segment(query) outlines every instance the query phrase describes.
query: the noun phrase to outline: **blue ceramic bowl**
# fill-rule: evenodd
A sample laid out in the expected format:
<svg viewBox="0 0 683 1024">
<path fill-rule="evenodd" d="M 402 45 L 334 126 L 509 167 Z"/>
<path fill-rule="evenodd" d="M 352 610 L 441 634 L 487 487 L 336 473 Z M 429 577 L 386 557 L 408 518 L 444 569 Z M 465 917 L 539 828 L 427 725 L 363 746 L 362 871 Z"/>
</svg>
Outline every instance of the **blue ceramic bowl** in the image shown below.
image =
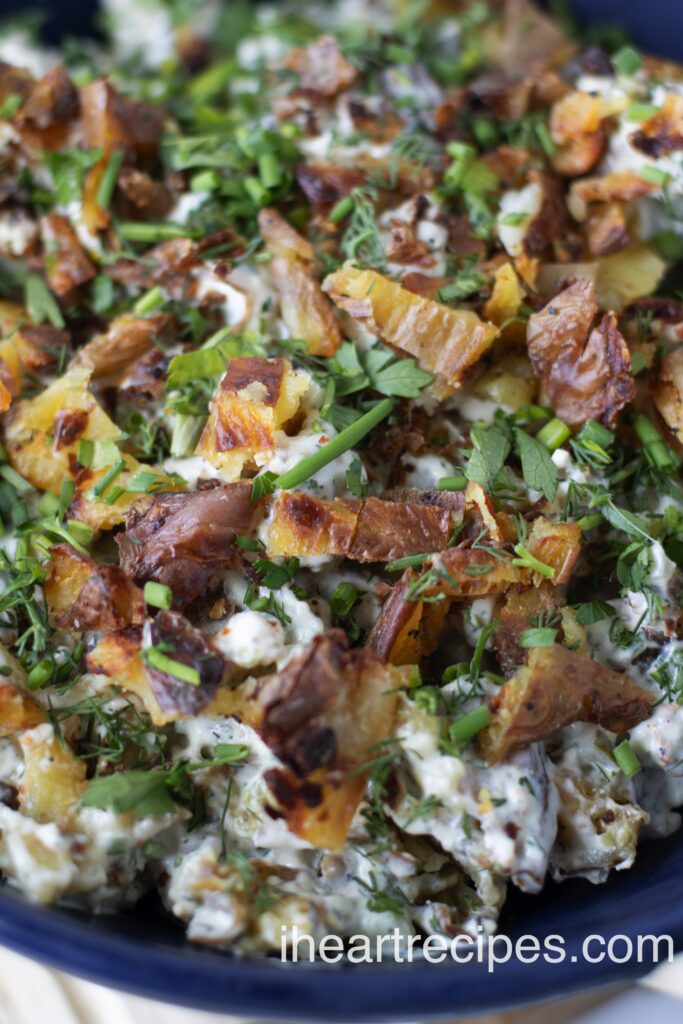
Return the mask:
<svg viewBox="0 0 683 1024">
<path fill-rule="evenodd" d="M 316 963 L 289 965 L 272 960 L 237 959 L 185 942 L 181 928 L 150 902 L 129 915 L 93 918 L 59 908 L 36 908 L 8 889 L 0 889 L 0 944 L 70 973 L 148 997 L 203 1009 L 262 1018 L 343 1021 L 413 1020 L 490 1012 L 595 986 L 635 979 L 652 968 L 652 955 L 626 957 L 628 939 L 636 949 L 639 935 L 670 935 L 675 951 L 683 951 L 683 842 L 677 837 L 642 847 L 635 868 L 612 876 L 606 885 L 595 887 L 582 879 L 550 887 L 534 899 L 512 894 L 503 914 L 502 929 L 509 937 L 561 935 L 565 942 L 564 962 L 524 964 L 514 959 L 489 973 L 486 964 L 455 964 L 369 965 L 339 968 Z M 624 23 L 644 49 L 683 60 L 683 0 L 576 0 L 571 6 L 585 20 Z M 83 0 L 42 0 L 56 28 L 82 29 L 87 23 Z M 605 940 L 621 935 L 613 950 L 625 963 L 589 962 L 581 955 L 582 942 L 593 934 Z M 595 940 L 589 947 L 594 958 L 603 950 Z M 0 0 L 4 14 L 9 0 Z"/>
</svg>

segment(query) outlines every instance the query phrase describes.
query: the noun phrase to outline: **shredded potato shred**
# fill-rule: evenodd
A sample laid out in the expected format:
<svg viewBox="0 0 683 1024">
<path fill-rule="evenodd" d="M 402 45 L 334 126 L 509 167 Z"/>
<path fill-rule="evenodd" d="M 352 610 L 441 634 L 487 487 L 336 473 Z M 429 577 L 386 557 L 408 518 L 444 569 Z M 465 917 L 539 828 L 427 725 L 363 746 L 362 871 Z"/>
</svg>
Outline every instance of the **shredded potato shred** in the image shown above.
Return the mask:
<svg viewBox="0 0 683 1024">
<path fill-rule="evenodd" d="M 417 24 L 380 2 L 362 37 L 330 6 L 292 4 L 235 38 L 213 8 L 135 51 L 118 4 L 107 2 L 110 42 L 91 55 L 48 54 L 27 36 L 15 59 L 3 49 L 0 79 L 0 873 L 32 900 L 106 910 L 132 905 L 152 888 L 194 941 L 253 955 L 271 953 L 294 928 L 309 935 L 494 933 L 509 886 L 536 894 L 549 878 L 603 881 L 634 863 L 641 828 L 661 837 L 678 829 L 683 792 L 683 491 L 683 303 L 661 288 L 670 265 L 683 257 L 683 70 L 625 48 L 613 54 L 580 44 L 528 0 L 506 0 L 487 14 L 480 4 L 438 5 Z"/>
</svg>

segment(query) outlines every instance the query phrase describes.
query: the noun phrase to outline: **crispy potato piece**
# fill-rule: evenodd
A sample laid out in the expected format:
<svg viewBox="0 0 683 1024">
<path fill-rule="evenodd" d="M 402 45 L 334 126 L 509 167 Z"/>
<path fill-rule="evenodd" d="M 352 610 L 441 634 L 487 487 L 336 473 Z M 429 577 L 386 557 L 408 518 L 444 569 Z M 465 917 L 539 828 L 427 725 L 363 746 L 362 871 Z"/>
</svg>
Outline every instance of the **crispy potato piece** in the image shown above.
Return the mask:
<svg viewBox="0 0 683 1024">
<path fill-rule="evenodd" d="M 348 502 L 340 501 L 323 501 L 303 492 L 280 492 L 275 499 L 267 540 L 267 550 L 270 556 L 296 555 L 301 556 L 329 554 L 345 555 L 350 549 L 358 522 L 358 509 Z"/>
<path fill-rule="evenodd" d="M 171 588 L 174 609 L 182 609 L 201 595 L 206 595 L 237 557 L 236 537 L 250 532 L 254 511 L 250 501 L 251 484 L 248 480 L 209 489 L 185 493 L 163 493 L 138 503 L 131 509 L 126 519 L 126 529 L 116 536 L 122 569 L 139 584 L 153 580 Z"/>
<path fill-rule="evenodd" d="M 324 279 L 323 288 L 337 304 L 391 347 L 415 358 L 420 367 L 437 377 L 431 388 L 438 397 L 444 397 L 461 387 L 469 370 L 490 347 L 499 332 L 497 326 L 483 321 L 473 312 L 453 309 L 413 293 L 375 271 L 359 269 L 348 263 Z"/>
<path fill-rule="evenodd" d="M 19 800 L 21 812 L 41 823 L 58 821 L 67 817 L 78 802 L 85 785 L 86 763 L 78 759 L 70 749 L 59 743 L 51 725 L 44 724 L 21 734 L 18 741 L 24 757 L 24 770 L 19 786 Z"/>
<path fill-rule="evenodd" d="M 563 176 L 574 177 L 586 173 L 594 167 L 604 152 L 607 138 L 603 123 L 606 119 L 624 109 L 628 102 L 625 97 L 610 98 L 578 91 L 574 91 L 561 98 L 553 106 L 550 117 L 550 129 L 553 140 L 559 148 L 551 160 L 554 169 Z"/>
<path fill-rule="evenodd" d="M 108 676 L 113 685 L 138 698 L 155 726 L 162 726 L 179 718 L 179 712 L 162 710 L 152 690 L 141 656 L 141 632 L 139 628 L 134 627 L 103 635 L 94 647 L 86 654 L 86 666 L 88 671 Z"/>
<path fill-rule="evenodd" d="M 568 205 L 573 217 L 579 221 L 585 220 L 588 214 L 588 203 L 628 202 L 634 199 L 657 192 L 661 186 L 645 180 L 634 171 L 611 172 L 601 176 L 582 179 L 571 184 Z"/>
<path fill-rule="evenodd" d="M 534 648 L 530 651 L 528 664 L 520 669 L 502 688 L 490 704 L 492 715 L 491 723 L 480 735 L 481 747 L 490 765 L 502 760 L 515 748 L 548 738 L 571 723 L 579 721 L 596 723 L 616 733 L 632 728 L 651 713 L 654 697 L 626 676 L 607 669 L 591 659 L 558 645 Z"/>
<path fill-rule="evenodd" d="M 45 722 L 45 715 L 42 709 L 25 690 L 8 679 L 3 677 L 0 681 L 0 737 L 9 737 L 28 729 L 31 729 Z M 8 656 L 3 650 L 3 659 L 7 660 Z M 17 666 L 19 673 L 22 670 Z"/>
<path fill-rule="evenodd" d="M 501 330 L 501 337 L 506 340 L 511 340 L 523 343 L 525 339 L 524 323 L 518 322 L 512 322 L 517 315 L 520 306 L 526 295 L 512 264 L 508 262 L 501 265 L 495 272 L 493 290 L 484 307 L 484 317 Z"/>
<path fill-rule="evenodd" d="M 677 348 L 668 352 L 662 359 L 659 365 L 656 377 L 652 382 L 650 388 L 653 400 L 662 418 L 681 443 L 683 443 L 683 348 Z"/>
<path fill-rule="evenodd" d="M 152 347 L 155 338 L 159 336 L 170 323 L 170 316 L 161 313 L 144 318 L 127 312 L 113 319 L 104 332 L 97 335 L 81 348 L 71 363 L 70 367 L 83 367 L 90 370 L 92 379 L 107 377 L 117 378 L 127 370 L 134 361 L 146 353 Z"/>
<path fill-rule="evenodd" d="M 50 327 L 42 326 L 19 326 L 20 321 L 26 317 L 21 307 L 16 307 L 18 312 L 17 327 L 11 331 L 10 336 L 0 342 L 0 412 L 5 412 L 10 406 L 13 400 L 21 391 L 26 374 L 49 365 L 53 357 L 39 345 L 42 338 L 49 339 L 54 334 L 58 337 L 68 337 Z"/>
<path fill-rule="evenodd" d="M 104 78 L 82 86 L 80 93 L 84 147 L 90 149 L 101 149 L 106 153 L 125 148 L 129 156 L 151 160 L 156 156 L 165 121 L 165 114 L 160 107 L 123 98 L 113 85 Z"/>
<path fill-rule="evenodd" d="M 275 431 L 283 428 L 297 413 L 303 395 L 311 384 L 308 374 L 294 371 L 288 360 L 253 357 L 236 357 L 230 361 L 227 371 L 221 380 L 211 402 L 209 419 L 199 441 L 196 451 L 217 467 L 226 481 L 237 481 L 246 465 L 252 465 L 257 455 L 264 462 L 275 449 Z"/>
<path fill-rule="evenodd" d="M 431 603 L 417 600 L 413 601 L 406 599 L 419 576 L 412 570 L 407 570 L 384 603 L 367 640 L 367 646 L 385 662 L 397 666 L 417 664 L 437 649 L 440 630 L 450 609 L 450 603 L 444 600 Z"/>
<path fill-rule="evenodd" d="M 96 275 L 96 269 L 84 251 L 76 233 L 67 218 L 58 214 L 48 214 L 40 218 L 40 227 L 45 255 L 45 266 L 49 286 L 59 298 L 67 298 L 81 285 L 90 280 Z"/>
<path fill-rule="evenodd" d="M 491 400 L 510 411 L 514 411 L 535 401 L 538 390 L 538 383 L 535 377 L 529 360 L 525 351 L 507 349 L 495 356 L 491 365 L 468 389 L 478 396 Z M 526 327 L 521 321 L 518 325 L 524 334 Z"/>
<path fill-rule="evenodd" d="M 535 519 L 527 541 L 528 549 L 534 557 L 555 570 L 551 581 L 556 585 L 564 585 L 570 581 L 581 547 L 581 528 L 574 522 L 552 522 L 540 516 Z M 542 581 L 538 573 L 533 573 L 534 585 L 538 586 Z"/>
<path fill-rule="evenodd" d="M 541 384 L 541 402 L 552 406 L 557 416 L 576 429 L 590 419 L 601 421 L 611 428 L 615 425 L 619 413 L 635 396 L 635 385 L 631 375 L 631 363 L 629 349 L 618 329 L 615 315 L 609 312 L 597 326 L 593 326 L 598 310 L 594 286 L 583 278 L 553 298 L 547 306 L 529 319 L 527 334 L 528 349 L 533 369 Z"/>
<path fill-rule="evenodd" d="M 127 510 L 139 495 L 124 491 L 109 505 L 100 499 L 87 496 L 90 490 L 109 470 L 105 468 L 95 471 L 78 467 L 77 450 L 81 438 L 96 441 L 115 440 L 120 437 L 120 430 L 109 418 L 88 389 L 90 370 L 74 367 L 36 396 L 15 403 L 7 416 L 5 436 L 10 464 L 38 489 L 59 495 L 64 478 L 74 480 L 77 489 L 71 507 L 72 516 L 89 524 L 95 529 L 109 529 L 123 521 Z M 124 488 L 133 476 L 143 468 L 131 455 L 122 452 L 121 457 L 126 466 L 116 479 L 115 484 Z M 162 485 L 166 479 L 164 475 L 153 467 L 145 466 L 145 471 L 155 474 Z"/>
<path fill-rule="evenodd" d="M 660 110 L 651 117 L 641 124 L 640 128 L 631 135 L 629 140 L 631 145 L 653 158 L 658 159 L 669 154 L 683 149 L 683 97 L 675 93 L 669 93 L 665 98 Z"/>
<path fill-rule="evenodd" d="M 270 769 L 265 777 L 290 830 L 320 848 L 339 850 L 343 847 L 350 824 L 365 789 L 367 773 L 363 767 L 373 757 L 373 750 L 393 733 L 396 705 L 396 689 L 400 684 L 400 676 L 367 649 L 349 649 L 347 636 L 339 629 L 317 637 L 305 653 L 293 661 L 282 671 L 264 681 L 259 688 L 259 701 L 264 713 L 259 729 L 263 739 L 285 765 L 285 769 Z"/>
<path fill-rule="evenodd" d="M 619 314 L 632 303 L 655 292 L 667 268 L 665 261 L 648 244 L 638 244 L 594 262 L 560 264 L 545 264 L 540 267 L 537 282 L 539 293 L 546 298 L 550 298 L 581 279 L 590 281 L 594 286 L 599 307 L 603 310 L 613 310 Z"/>
<path fill-rule="evenodd" d="M 325 501 L 300 492 L 283 492 L 275 499 L 267 543 L 268 552 L 272 555 L 313 555 L 328 554 L 344 556 L 360 562 L 387 562 L 412 554 L 441 550 L 448 542 L 451 530 L 451 512 L 436 505 L 401 503 L 372 498 L 361 500 L 350 499 Z"/>
<path fill-rule="evenodd" d="M 322 290 L 313 265 L 314 253 L 309 243 L 291 227 L 277 211 L 269 208 L 260 210 L 259 226 L 271 258 L 269 265 L 269 272 L 279 297 L 281 315 L 292 337 L 304 339 L 312 355 L 333 356 L 342 341 L 342 335 L 333 306 Z"/>
<path fill-rule="evenodd" d="M 132 625 L 141 625 L 145 617 L 145 604 L 142 592 L 120 567 L 112 565 L 99 565 L 91 559 L 82 555 L 65 543 L 51 547 L 44 589 L 50 618 L 55 627 L 64 629 L 105 631 L 116 630 Z"/>
<path fill-rule="evenodd" d="M 233 666 L 225 662 L 209 644 L 205 635 L 190 625 L 184 617 L 173 612 L 163 612 L 156 616 L 152 637 L 155 642 L 171 640 L 178 659 L 199 669 L 201 682 L 197 687 L 146 666 L 142 656 L 142 633 L 138 626 L 103 635 L 85 657 L 88 671 L 108 676 L 111 684 L 139 700 L 155 726 L 159 727 L 182 718 L 198 714 L 228 716 L 233 714 L 254 725 L 259 719 L 252 685 L 235 687 L 231 678 Z"/>
<path fill-rule="evenodd" d="M 596 208 L 589 215 L 587 225 L 587 238 L 589 250 L 593 255 L 600 256 L 608 255 L 622 250 L 629 246 L 630 238 L 623 203 L 614 201 Z"/>
</svg>

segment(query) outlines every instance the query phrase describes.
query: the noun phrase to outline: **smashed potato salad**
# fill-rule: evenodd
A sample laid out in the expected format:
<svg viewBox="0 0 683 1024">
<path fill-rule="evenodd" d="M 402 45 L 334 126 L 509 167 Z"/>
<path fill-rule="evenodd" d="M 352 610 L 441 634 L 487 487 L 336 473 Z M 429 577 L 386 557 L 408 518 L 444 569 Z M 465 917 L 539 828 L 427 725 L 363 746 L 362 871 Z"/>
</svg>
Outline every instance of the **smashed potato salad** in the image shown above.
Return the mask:
<svg viewBox="0 0 683 1024">
<path fill-rule="evenodd" d="M 634 863 L 639 838 L 675 832 L 683 796 L 683 490 L 683 304 L 674 273 L 683 253 L 683 69 L 651 58 L 612 36 L 587 38 L 521 0 L 462 4 L 394 2 L 260 6 L 106 1 L 109 46 L 74 41 L 55 54 L 16 26 L 0 35 L 0 873 L 30 898 L 102 912 L 129 906 L 154 889 L 192 940 L 243 953 L 277 951 L 283 928 L 313 935 L 493 933 L 509 886 L 537 894 L 548 878 L 604 880 Z"/>
</svg>

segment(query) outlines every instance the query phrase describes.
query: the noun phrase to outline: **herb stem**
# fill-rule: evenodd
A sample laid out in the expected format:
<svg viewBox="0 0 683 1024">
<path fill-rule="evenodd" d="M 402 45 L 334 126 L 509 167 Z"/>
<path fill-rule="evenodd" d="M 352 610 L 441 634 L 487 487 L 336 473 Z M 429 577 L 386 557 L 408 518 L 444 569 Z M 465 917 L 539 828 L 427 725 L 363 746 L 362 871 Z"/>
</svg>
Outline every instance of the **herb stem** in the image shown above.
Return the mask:
<svg viewBox="0 0 683 1024">
<path fill-rule="evenodd" d="M 645 414 L 637 413 L 632 416 L 632 424 L 636 434 L 643 445 L 646 456 L 651 466 L 656 470 L 663 473 L 673 472 L 677 466 L 677 461 L 673 453 L 666 445 L 662 436 L 649 418 Z"/>
<path fill-rule="evenodd" d="M 393 411 L 394 401 L 388 398 L 380 401 L 375 406 L 313 454 L 306 457 L 290 469 L 278 477 L 271 478 L 265 485 L 262 477 L 256 477 L 251 501 L 256 501 L 266 493 L 276 488 L 284 490 L 293 489 L 360 442 L 367 434 Z M 262 484 L 256 484 L 260 479 Z"/>
<path fill-rule="evenodd" d="M 125 154 L 123 150 L 117 150 L 111 154 L 107 166 L 101 179 L 97 193 L 97 205 L 103 210 L 108 210 L 111 202 Z"/>
</svg>

